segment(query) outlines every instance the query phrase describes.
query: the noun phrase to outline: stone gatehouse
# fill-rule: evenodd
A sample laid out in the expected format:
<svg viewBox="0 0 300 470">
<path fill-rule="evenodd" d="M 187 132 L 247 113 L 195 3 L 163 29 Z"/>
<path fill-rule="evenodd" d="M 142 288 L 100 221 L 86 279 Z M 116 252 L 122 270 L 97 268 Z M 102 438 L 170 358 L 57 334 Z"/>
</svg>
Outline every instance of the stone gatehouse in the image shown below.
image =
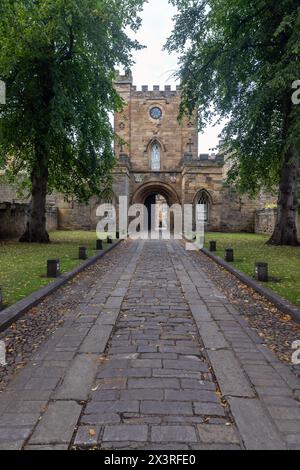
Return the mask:
<svg viewBox="0 0 300 470">
<path fill-rule="evenodd" d="M 197 213 L 197 203 L 206 204 L 206 229 L 213 231 L 238 232 L 255 232 L 256 211 L 264 209 L 267 203 L 275 203 L 274 199 L 263 195 L 257 200 L 252 200 L 245 196 L 238 195 L 226 185 L 228 165 L 222 154 L 198 154 L 198 135 L 196 120 L 179 122 L 177 118 L 180 104 L 180 89 L 173 90 L 168 85 L 162 90 L 156 85 L 151 90 L 145 85 L 139 92 L 133 84 L 131 73 L 127 76 L 119 76 L 115 86 L 125 103 L 122 112 L 116 114 L 114 124 L 117 137 L 115 141 L 115 152 L 117 159 L 113 181 L 114 202 L 117 206 L 118 196 L 127 196 L 129 204 L 141 203 L 147 206 L 164 201 L 170 206 L 174 204 L 194 204 L 194 218 Z M 95 214 L 100 201 L 94 196 L 88 204 L 81 204 L 75 201 L 69 202 L 60 194 L 48 195 L 48 209 L 47 216 L 49 229 L 78 230 L 94 230 L 99 220 Z M 29 203 L 28 199 L 19 199 L 15 189 L 0 182 L 0 214 L 2 230 L 0 238 L 7 236 L 19 236 L 26 221 L 27 208 L 23 205 Z M 165 223 L 158 218 L 157 225 Z"/>
<path fill-rule="evenodd" d="M 178 119 L 180 100 L 180 89 L 173 90 L 168 85 L 162 90 L 156 85 L 151 90 L 145 85 L 139 92 L 133 84 L 132 77 L 129 73 L 127 76 L 119 76 L 116 85 L 116 89 L 126 104 L 122 112 L 115 115 L 115 132 L 117 136 L 115 143 L 115 153 L 118 159 L 114 172 L 114 181 L 113 188 L 116 202 L 119 196 L 127 196 L 130 204 L 140 203 L 148 206 L 155 203 L 156 196 L 164 197 L 168 205 L 179 204 L 191 204 L 195 205 L 194 218 L 197 213 L 197 203 L 205 204 L 206 229 L 216 231 L 254 231 L 256 209 L 264 207 L 265 196 L 258 201 L 238 196 L 226 186 L 225 182 L 228 169 L 224 156 L 219 154 L 198 154 L 198 134 L 196 119 L 192 120 L 185 119 L 180 123 Z"/>
</svg>

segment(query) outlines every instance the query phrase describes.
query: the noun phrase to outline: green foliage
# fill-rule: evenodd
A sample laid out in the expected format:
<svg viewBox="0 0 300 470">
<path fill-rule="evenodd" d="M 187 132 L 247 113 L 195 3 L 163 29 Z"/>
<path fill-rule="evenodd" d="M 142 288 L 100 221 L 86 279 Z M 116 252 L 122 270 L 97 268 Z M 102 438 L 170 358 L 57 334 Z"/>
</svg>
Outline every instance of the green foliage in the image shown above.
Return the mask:
<svg viewBox="0 0 300 470">
<path fill-rule="evenodd" d="M 166 45 L 169 51 L 178 50 L 181 55 L 179 76 L 182 82 L 182 96 L 181 115 L 197 109 L 199 116 L 199 126 L 201 130 L 217 116 L 227 120 L 223 136 L 227 147 L 232 153 L 232 169 L 230 173 L 230 182 L 236 182 L 237 188 L 255 195 L 260 188 L 271 188 L 278 184 L 278 175 L 282 164 L 283 154 L 290 145 L 300 146 L 300 106 L 291 105 L 292 83 L 300 77 L 300 4 L 299 0 L 170 0 L 178 9 L 174 30 Z M 288 118 L 289 126 L 285 125 Z"/>
<path fill-rule="evenodd" d="M 37 143 L 41 140 L 48 159 L 48 192 L 58 190 L 69 196 L 74 195 L 81 200 L 87 200 L 91 194 L 99 194 L 109 186 L 111 169 L 114 163 L 112 143 L 114 137 L 110 119 L 110 114 L 121 108 L 122 103 L 114 88 L 115 70 L 117 66 L 129 67 L 132 62 L 131 51 L 140 47 L 137 42 L 130 39 L 124 30 L 139 28 L 140 21 L 137 15 L 143 4 L 143 0 L 7 0 L 0 3 L 0 78 L 7 84 L 7 104 L 0 107 L 0 167 L 6 166 L 11 175 L 16 175 L 21 171 L 26 171 L 28 175 L 39 170 L 39 163 L 36 150 Z"/>
</svg>

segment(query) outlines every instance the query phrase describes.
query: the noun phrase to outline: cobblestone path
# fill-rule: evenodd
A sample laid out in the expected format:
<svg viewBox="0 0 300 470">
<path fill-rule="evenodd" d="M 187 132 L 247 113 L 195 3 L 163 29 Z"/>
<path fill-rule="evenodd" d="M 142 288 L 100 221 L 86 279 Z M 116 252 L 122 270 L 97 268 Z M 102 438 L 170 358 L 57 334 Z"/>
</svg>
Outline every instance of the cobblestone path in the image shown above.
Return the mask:
<svg viewBox="0 0 300 470">
<path fill-rule="evenodd" d="M 128 245 L 114 272 L 108 273 L 69 316 L 65 322 L 39 350 L 28 365 L 0 396 L 0 449 L 63 449 L 74 448 L 174 450 L 197 449 L 300 449 L 300 412 L 299 399 L 300 381 L 268 349 L 228 301 L 207 278 L 197 262 L 198 254 L 185 251 L 183 243 L 172 241 L 138 241 Z"/>
</svg>

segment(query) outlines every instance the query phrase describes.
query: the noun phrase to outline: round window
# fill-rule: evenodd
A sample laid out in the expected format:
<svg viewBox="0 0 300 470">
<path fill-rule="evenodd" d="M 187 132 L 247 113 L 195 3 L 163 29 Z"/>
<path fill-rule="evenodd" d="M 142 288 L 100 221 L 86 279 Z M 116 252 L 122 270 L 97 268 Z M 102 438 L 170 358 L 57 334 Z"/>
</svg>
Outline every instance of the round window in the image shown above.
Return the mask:
<svg viewBox="0 0 300 470">
<path fill-rule="evenodd" d="M 155 106 L 157 107 L 152 107 L 150 110 L 150 115 L 152 119 L 156 119 L 156 120 L 161 118 L 162 116 L 162 111 L 159 107 Z"/>
</svg>

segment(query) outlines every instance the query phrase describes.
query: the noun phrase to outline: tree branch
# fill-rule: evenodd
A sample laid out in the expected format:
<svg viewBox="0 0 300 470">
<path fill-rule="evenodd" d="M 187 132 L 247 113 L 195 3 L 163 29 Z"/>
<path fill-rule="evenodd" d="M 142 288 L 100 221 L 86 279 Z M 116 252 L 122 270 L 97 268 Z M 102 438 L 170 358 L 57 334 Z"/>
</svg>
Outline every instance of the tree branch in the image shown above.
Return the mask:
<svg viewBox="0 0 300 470">
<path fill-rule="evenodd" d="M 200 72 L 204 70 L 214 62 L 217 57 L 225 51 L 228 44 L 230 40 L 234 38 L 242 27 L 243 26 L 249 22 L 253 20 L 261 13 L 266 9 L 269 8 L 265 5 L 261 8 L 254 14 L 245 18 L 243 18 L 233 33 L 230 37 L 225 43 L 221 44 L 219 48 L 215 51 L 206 63 L 201 69 Z"/>
<path fill-rule="evenodd" d="M 70 25 L 69 31 L 70 29 L 69 43 L 68 48 L 65 54 L 63 55 L 59 61 L 59 63 L 63 63 L 64 62 L 72 59 L 74 54 L 74 44 L 75 40 L 73 30 L 71 26 Z"/>
</svg>

